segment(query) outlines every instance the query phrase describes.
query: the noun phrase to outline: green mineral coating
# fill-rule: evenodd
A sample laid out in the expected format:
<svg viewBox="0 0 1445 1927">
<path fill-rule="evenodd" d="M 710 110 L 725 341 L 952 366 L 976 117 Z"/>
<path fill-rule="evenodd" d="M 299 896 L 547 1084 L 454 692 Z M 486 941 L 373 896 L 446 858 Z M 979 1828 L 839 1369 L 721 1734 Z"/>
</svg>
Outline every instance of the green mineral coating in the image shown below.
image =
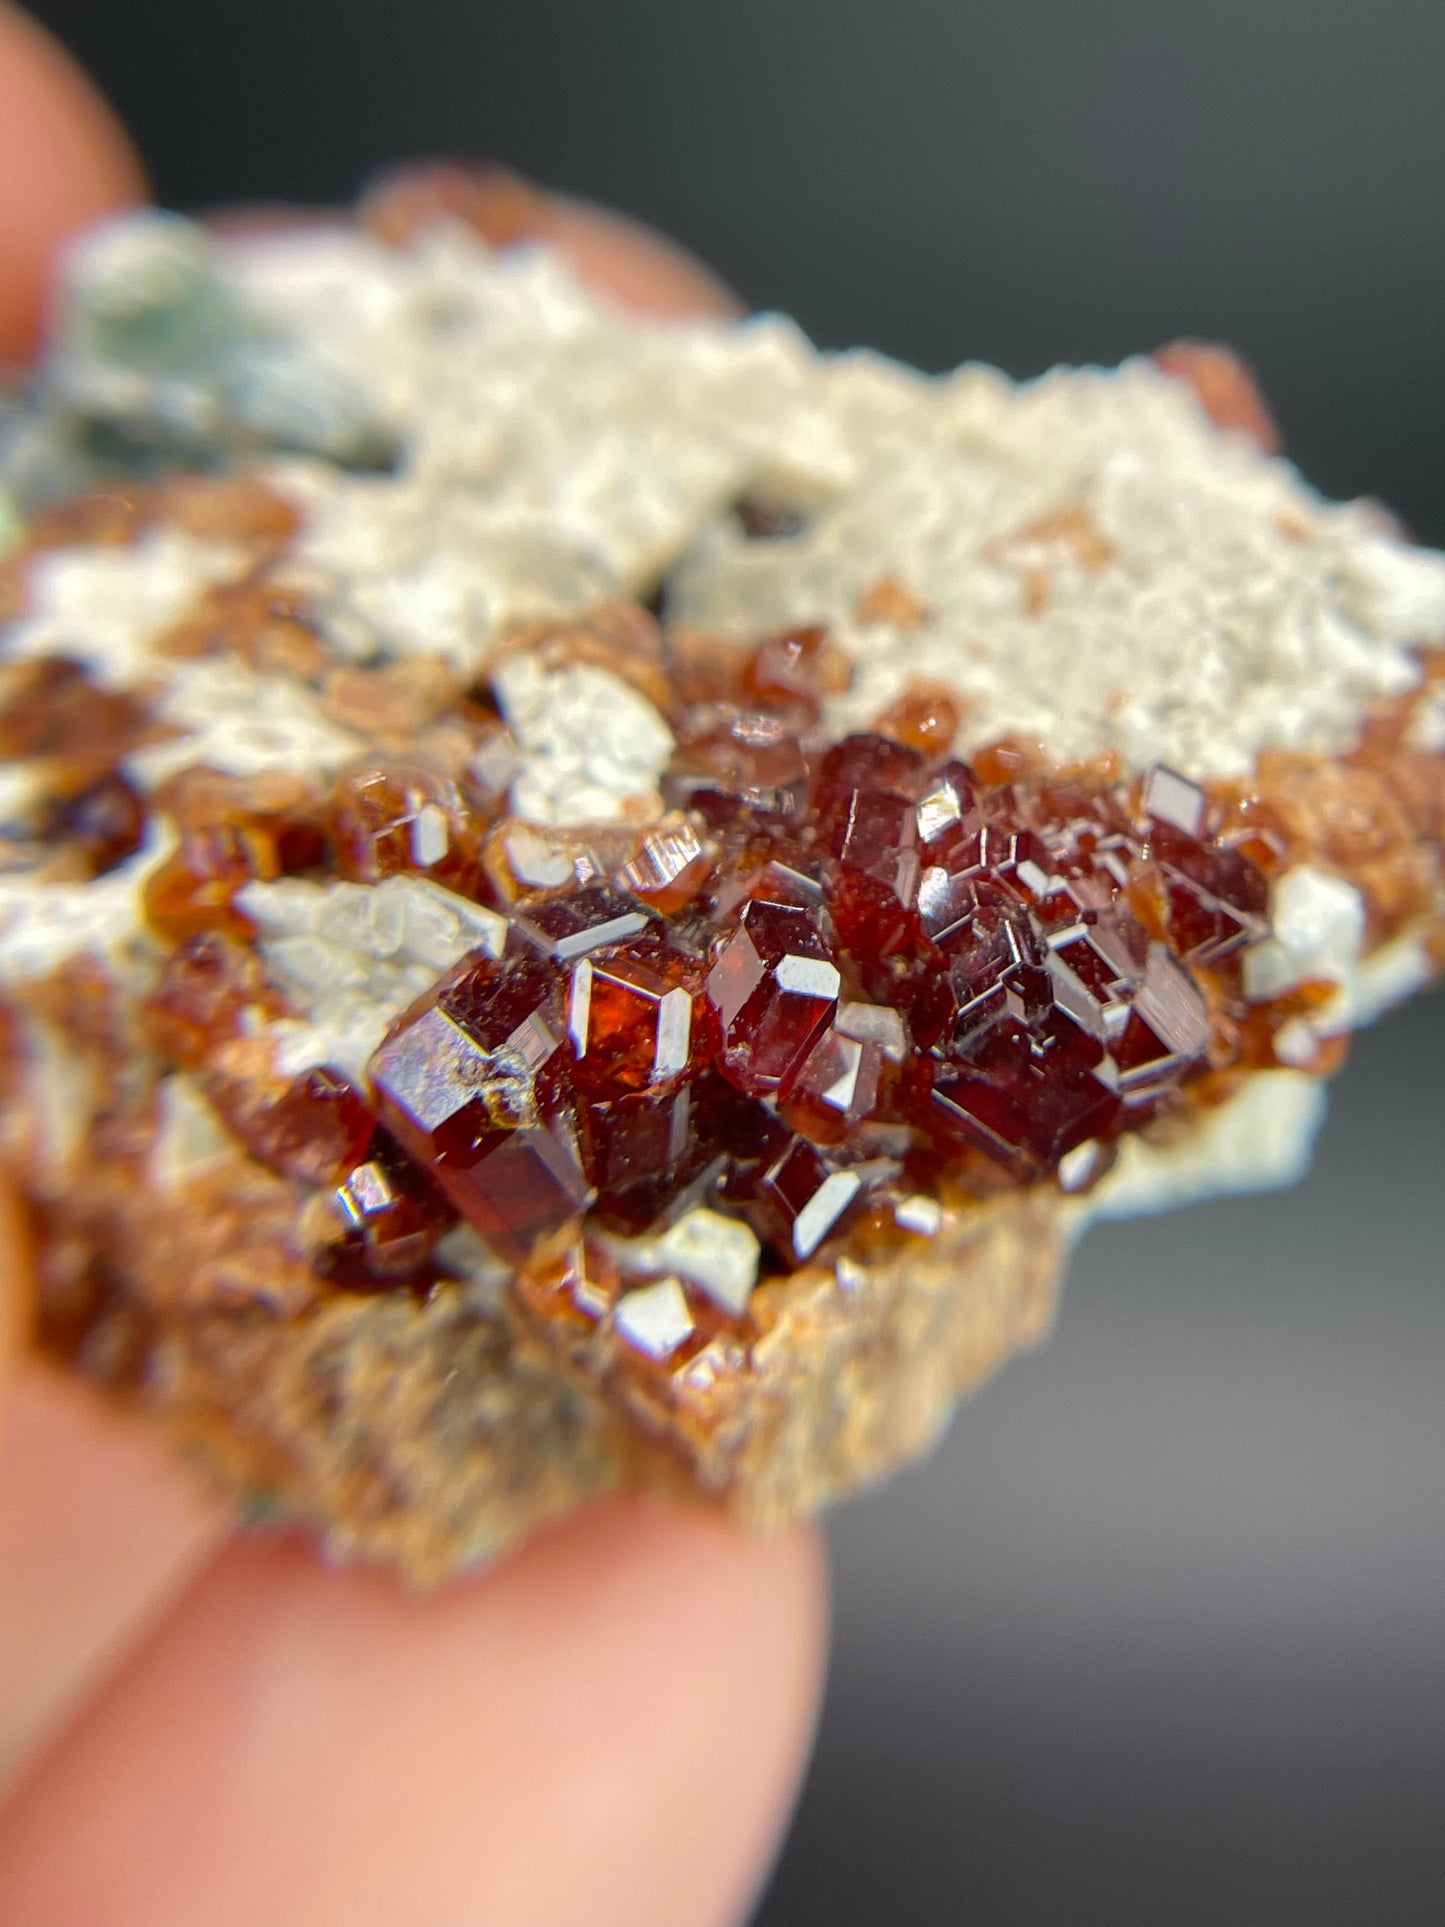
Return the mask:
<svg viewBox="0 0 1445 1927">
<path fill-rule="evenodd" d="M 176 215 L 149 212 L 114 225 L 74 252 L 66 278 L 67 309 L 61 335 L 66 353 L 155 376 L 191 376 L 221 367 L 250 331 L 239 296 L 222 279 L 212 242 L 201 227 Z"/>
<path fill-rule="evenodd" d="M 249 345 L 230 360 L 219 393 L 227 418 L 239 435 L 263 446 L 322 456 L 345 467 L 376 468 L 384 465 L 391 453 L 390 439 L 378 424 L 363 393 L 348 378 L 289 341 L 270 339 Z"/>
<path fill-rule="evenodd" d="M 345 467 L 383 468 L 393 456 L 392 439 L 356 383 L 254 313 L 226 273 L 225 254 L 202 227 L 175 214 L 150 211 L 127 216 L 81 239 L 67 258 L 57 338 L 41 382 L 42 403 L 65 428 L 71 444 L 96 463 L 139 475 L 166 462 L 209 467 L 271 449 L 319 456 Z"/>
</svg>

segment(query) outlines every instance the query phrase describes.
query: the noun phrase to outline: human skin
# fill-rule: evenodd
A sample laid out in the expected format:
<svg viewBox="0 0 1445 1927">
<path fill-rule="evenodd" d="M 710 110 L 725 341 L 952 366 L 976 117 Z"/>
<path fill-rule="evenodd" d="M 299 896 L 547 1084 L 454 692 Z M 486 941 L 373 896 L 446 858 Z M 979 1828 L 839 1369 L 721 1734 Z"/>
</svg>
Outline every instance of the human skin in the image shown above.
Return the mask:
<svg viewBox="0 0 1445 1927">
<path fill-rule="evenodd" d="M 352 1927 L 726 1927 L 746 1916 L 791 1808 L 815 1719 L 825 1651 L 826 1574 L 816 1533 L 748 1540 L 701 1513 L 623 1502 L 598 1506 L 475 1579 L 422 1599 L 376 1571 L 327 1569 L 309 1546 L 286 1538 L 238 1537 L 146 1435 L 25 1354 L 30 1268 L 22 1215 L 0 1187 L 0 1789 L 0 1927 L 317 1927 L 334 1921 Z M 0 0 L 0 361 L 25 358 L 41 326 L 47 262 L 69 232 L 145 196 L 143 176 L 121 129 L 72 63 L 33 23 Z M 733 299 L 703 267 L 622 216 L 556 200 L 553 239 L 587 278 L 635 306 L 669 314 L 730 311 Z"/>
</svg>

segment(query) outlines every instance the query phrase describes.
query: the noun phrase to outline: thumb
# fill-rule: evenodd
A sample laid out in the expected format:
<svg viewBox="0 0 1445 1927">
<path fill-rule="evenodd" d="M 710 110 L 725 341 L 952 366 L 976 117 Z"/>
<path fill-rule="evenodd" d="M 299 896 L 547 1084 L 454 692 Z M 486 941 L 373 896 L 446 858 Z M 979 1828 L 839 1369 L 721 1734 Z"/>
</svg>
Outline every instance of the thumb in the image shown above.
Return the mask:
<svg viewBox="0 0 1445 1927">
<path fill-rule="evenodd" d="M 139 163 L 116 118 L 68 55 L 28 16 L 0 0 L 0 363 L 23 361 L 33 350 L 41 315 L 49 261 L 58 244 L 91 221 L 145 197 L 145 184 Z"/>
</svg>

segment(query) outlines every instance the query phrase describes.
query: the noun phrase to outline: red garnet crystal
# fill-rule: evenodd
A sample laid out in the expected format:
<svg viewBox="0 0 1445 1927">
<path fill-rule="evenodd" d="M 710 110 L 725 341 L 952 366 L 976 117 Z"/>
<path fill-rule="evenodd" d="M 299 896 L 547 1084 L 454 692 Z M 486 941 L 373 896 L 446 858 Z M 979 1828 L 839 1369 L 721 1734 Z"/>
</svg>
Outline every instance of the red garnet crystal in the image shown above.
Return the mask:
<svg viewBox="0 0 1445 1927">
<path fill-rule="evenodd" d="M 456 1207 L 503 1256 L 519 1261 L 539 1239 L 584 1209 L 593 1196 L 578 1157 L 574 1114 L 558 1081 L 545 1074 L 565 1035 L 559 973 L 526 956 L 501 963 L 479 956 L 454 970 L 400 1021 L 372 1058 L 371 1071 L 383 1120 L 406 1150 L 432 1172 Z"/>
<path fill-rule="evenodd" d="M 829 688 L 847 687 L 847 665 L 822 627 L 806 626 L 769 636 L 757 645 L 744 666 L 741 679 L 744 690 L 762 709 L 797 714 L 801 720 L 816 721 L 821 697 Z"/>
<path fill-rule="evenodd" d="M 808 790 L 808 763 L 803 745 L 783 718 L 761 711 L 734 711 L 684 741 L 663 781 L 663 794 L 672 805 L 696 810 L 709 825 L 721 825 L 743 807 L 764 818 L 790 818 L 805 806 Z"/>
<path fill-rule="evenodd" d="M 622 1226 L 643 1228 L 664 1204 L 685 1168 L 692 1169 L 695 1140 L 691 1115 L 691 1082 L 710 1060 L 716 1045 L 716 1023 L 701 990 L 702 966 L 697 959 L 654 943 L 605 947 L 575 963 L 570 974 L 567 1024 L 571 1048 L 570 1079 L 580 1101 L 577 1106 L 585 1167 L 600 1196 L 603 1215 Z"/>
<path fill-rule="evenodd" d="M 616 878 L 618 886 L 659 914 L 668 915 L 680 911 L 697 896 L 712 871 L 714 859 L 711 850 L 703 843 L 691 821 L 676 816 L 647 834 L 637 853 Z"/>
<path fill-rule="evenodd" d="M 310 1184 L 333 1182 L 364 1156 L 377 1124 L 373 1111 L 347 1078 L 319 1066 L 278 1082 L 273 1090 L 257 1079 L 234 1083 L 223 1075 L 202 1079 L 208 1096 L 232 1134 L 258 1161 L 282 1175 Z"/>
<path fill-rule="evenodd" d="M 707 980 L 707 995 L 718 1015 L 723 1035 L 720 1068 L 743 1090 L 759 1096 L 776 1090 L 803 1061 L 836 1012 L 841 980 L 815 912 L 796 905 L 752 898 L 743 907 L 736 929 L 721 942 Z"/>
<path fill-rule="evenodd" d="M 171 1063 L 186 1071 L 197 1068 L 214 1048 L 240 1035 L 251 1012 L 264 1019 L 284 1014 L 285 1004 L 268 982 L 257 954 L 219 932 L 210 932 L 181 943 L 166 960 L 159 983 L 144 1009 L 149 1038 Z"/>
<path fill-rule="evenodd" d="M 249 933 L 251 924 L 234 903 L 239 891 L 251 880 L 272 881 L 282 873 L 273 838 L 265 829 L 246 821 L 223 821 L 186 831 L 177 849 L 154 871 L 143 888 L 147 918 L 159 934 L 172 940 L 183 939 L 208 930 L 221 930 L 240 937 Z"/>
<path fill-rule="evenodd" d="M 1121 1107 L 1106 1051 L 1061 1012 L 1053 1011 L 1041 1022 L 1030 1023 L 1005 1014 L 969 1041 L 968 1047 L 945 1060 L 933 1085 L 934 1127 L 945 1137 L 973 1144 L 1021 1176 L 1053 1168 L 1070 1150 L 1091 1137 L 1111 1135 L 1118 1128 Z"/>
<path fill-rule="evenodd" d="M 651 915 L 636 899 L 595 884 L 516 908 L 514 919 L 517 929 L 545 956 L 563 965 L 606 946 L 622 942 L 641 933 L 648 925 Z"/>
<path fill-rule="evenodd" d="M 862 1179 L 856 1171 L 831 1167 L 810 1143 L 795 1137 L 767 1169 L 758 1188 L 758 1207 L 752 1216 L 783 1252 L 800 1261 L 811 1256 L 862 1190 Z"/>
<path fill-rule="evenodd" d="M 66 845 L 77 854 L 87 875 L 103 875 L 136 852 L 144 835 L 146 815 L 143 799 L 122 774 L 114 770 L 54 806 L 44 830 L 47 840 Z"/>
<path fill-rule="evenodd" d="M 295 779 L 269 774 L 245 781 L 202 769 L 182 771 L 160 794 L 161 805 L 174 818 L 179 834 L 178 846 L 150 877 L 143 891 L 147 916 L 158 932 L 175 940 L 213 929 L 241 936 L 250 932 L 250 923 L 234 901 L 245 884 L 254 880 L 268 881 L 320 867 L 326 848 L 317 803 Z"/>
<path fill-rule="evenodd" d="M 877 1042 L 848 1036 L 835 1025 L 824 1032 L 802 1063 L 779 1100 L 779 1112 L 788 1123 L 818 1144 L 835 1145 L 846 1141 L 853 1128 L 874 1114 L 877 1107 L 883 1055 Z"/>
</svg>

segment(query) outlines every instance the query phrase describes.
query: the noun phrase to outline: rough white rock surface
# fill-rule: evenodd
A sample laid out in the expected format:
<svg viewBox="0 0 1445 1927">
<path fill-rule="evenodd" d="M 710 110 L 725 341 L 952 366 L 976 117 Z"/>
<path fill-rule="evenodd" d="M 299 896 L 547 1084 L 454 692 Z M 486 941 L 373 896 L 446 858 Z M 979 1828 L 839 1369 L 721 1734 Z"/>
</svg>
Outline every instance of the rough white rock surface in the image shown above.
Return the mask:
<svg viewBox="0 0 1445 1927">
<path fill-rule="evenodd" d="M 521 769 L 511 788 L 511 808 L 527 820 L 561 827 L 649 818 L 662 810 L 657 785 L 674 748 L 673 736 L 655 707 L 616 675 L 588 664 L 548 670 L 533 656 L 515 653 L 498 665 L 492 680 L 497 700 L 521 751 Z"/>
<path fill-rule="evenodd" d="M 183 1187 L 188 1181 L 237 1156 L 237 1145 L 193 1080 L 180 1072 L 163 1078 L 158 1087 L 159 1122 L 148 1160 L 149 1177 L 158 1190 L 167 1191 Z"/>
<path fill-rule="evenodd" d="M 1114 372 L 1063 369 L 1021 385 L 976 364 L 930 379 L 873 354 L 819 355 L 787 321 L 644 323 L 582 290 L 545 250 L 491 256 L 476 239 L 449 229 L 397 253 L 355 234 L 298 234 L 249 244 L 232 257 L 249 298 L 366 387 L 407 451 L 398 477 L 354 479 L 290 470 L 310 525 L 302 549 L 358 652 L 437 648 L 479 666 L 510 615 L 574 608 L 603 589 L 643 593 L 670 567 L 675 613 L 740 635 L 799 619 L 829 619 L 855 664 L 855 685 L 830 708 L 836 730 L 865 724 L 915 676 L 949 682 L 968 700 L 961 748 L 1004 734 L 1030 735 L 1063 758 L 1115 749 L 1135 768 L 1160 758 L 1196 776 L 1243 774 L 1267 743 L 1334 753 L 1350 744 L 1362 701 L 1406 688 L 1417 674 L 1407 646 L 1445 631 L 1445 559 L 1403 544 L 1374 508 L 1327 504 L 1286 464 L 1209 425 L 1187 387 L 1137 360 Z M 882 577 L 896 577 L 929 606 L 919 627 L 857 621 L 858 596 Z M 726 508 L 745 491 L 805 512 L 798 536 L 750 542 Z"/>
<path fill-rule="evenodd" d="M 932 379 L 866 351 L 823 356 L 786 320 L 646 322 L 586 292 L 544 248 L 494 255 L 468 232 L 447 227 L 400 251 L 353 231 L 303 231 L 231 244 L 224 257 L 247 300 L 363 389 L 403 451 L 395 473 L 357 476 L 301 460 L 276 463 L 273 479 L 301 507 L 306 525 L 289 568 L 335 646 L 357 662 L 439 653 L 469 675 L 483 673 L 500 633 L 518 617 L 571 612 L 605 593 L 645 594 L 669 571 L 672 613 L 740 636 L 797 620 L 828 620 L 855 667 L 852 687 L 830 701 L 835 731 L 866 725 L 915 678 L 947 682 L 966 700 L 960 750 L 1006 734 L 1030 736 L 1064 759 L 1114 749 L 1135 769 L 1161 760 L 1195 777 L 1245 774 L 1266 744 L 1333 753 L 1349 747 L 1363 702 L 1407 688 L 1418 675 L 1410 645 L 1445 633 L 1445 558 L 1404 544 L 1375 508 L 1325 503 L 1286 463 L 1210 426 L 1188 388 L 1140 359 L 1116 371 L 1060 369 L 1022 385 L 978 364 Z M 149 646 L 203 588 L 241 565 L 228 549 L 162 533 L 129 550 L 67 549 L 32 565 L 32 609 L 4 638 L 12 655 L 78 651 L 105 680 L 131 684 L 155 671 Z M 660 753 L 659 720 L 640 697 L 605 699 L 584 752 L 561 721 L 578 691 L 555 687 L 518 772 L 513 801 L 547 823 L 611 820 Z M 749 540 L 728 508 L 743 493 L 799 509 L 803 527 L 785 539 Z M 928 609 L 917 625 L 858 619 L 859 596 L 884 577 L 902 582 Z"/>
<path fill-rule="evenodd" d="M 1175 1143 L 1160 1147 L 1137 1137 L 1121 1140 L 1117 1164 L 1097 1186 L 1074 1206 L 1073 1227 L 1080 1233 L 1089 1223 L 1154 1214 L 1217 1197 L 1287 1187 L 1304 1177 L 1327 1106 L 1324 1081 L 1299 1070 L 1276 1070 L 1253 1073 L 1230 1100 L 1200 1118 L 1194 1129 Z"/>
<path fill-rule="evenodd" d="M 140 896 L 147 878 L 171 845 L 157 834 L 130 859 L 99 879 L 88 882 L 42 882 L 26 875 L 0 876 L 0 984 L 17 984 L 41 979 L 87 951 L 102 958 L 120 981 L 133 980 L 137 969 L 145 970 L 156 948 L 146 936 Z"/>
<path fill-rule="evenodd" d="M 1359 891 L 1343 879 L 1306 863 L 1292 867 L 1272 885 L 1270 901 L 1271 936 L 1245 953 L 1244 986 L 1252 1000 L 1272 999 L 1309 980 L 1330 981 L 1348 992 L 1363 948 L 1366 921 L 1365 904 Z"/>
<path fill-rule="evenodd" d="M 187 614 L 204 589 L 238 576 L 249 563 L 246 554 L 230 545 L 197 539 L 174 530 L 157 530 L 131 547 L 72 546 L 44 552 L 27 566 L 29 612 L 0 630 L 6 656 L 17 659 L 62 655 L 82 662 L 96 681 L 116 688 L 144 683 L 171 665 L 159 663 L 151 646 Z"/>
<path fill-rule="evenodd" d="M 694 1283 L 724 1309 L 738 1316 L 745 1310 L 758 1278 L 760 1247 L 756 1235 L 744 1221 L 727 1217 L 704 1206 L 695 1206 L 672 1224 L 661 1236 L 652 1239 L 615 1241 L 627 1267 L 635 1271 L 663 1270 Z"/>
<path fill-rule="evenodd" d="M 172 738 L 136 751 L 127 760 L 127 772 L 145 786 L 156 786 L 178 770 L 197 763 L 241 778 L 276 769 L 326 780 L 363 748 L 363 739 L 326 717 L 310 689 L 289 675 L 257 673 L 230 656 L 176 665 L 155 704 L 154 715 L 177 733 Z"/>
<path fill-rule="evenodd" d="M 1437 754 L 1445 753 L 1445 682 L 1436 685 L 1424 695 L 1415 712 L 1409 736 L 1410 747 Z"/>
</svg>

